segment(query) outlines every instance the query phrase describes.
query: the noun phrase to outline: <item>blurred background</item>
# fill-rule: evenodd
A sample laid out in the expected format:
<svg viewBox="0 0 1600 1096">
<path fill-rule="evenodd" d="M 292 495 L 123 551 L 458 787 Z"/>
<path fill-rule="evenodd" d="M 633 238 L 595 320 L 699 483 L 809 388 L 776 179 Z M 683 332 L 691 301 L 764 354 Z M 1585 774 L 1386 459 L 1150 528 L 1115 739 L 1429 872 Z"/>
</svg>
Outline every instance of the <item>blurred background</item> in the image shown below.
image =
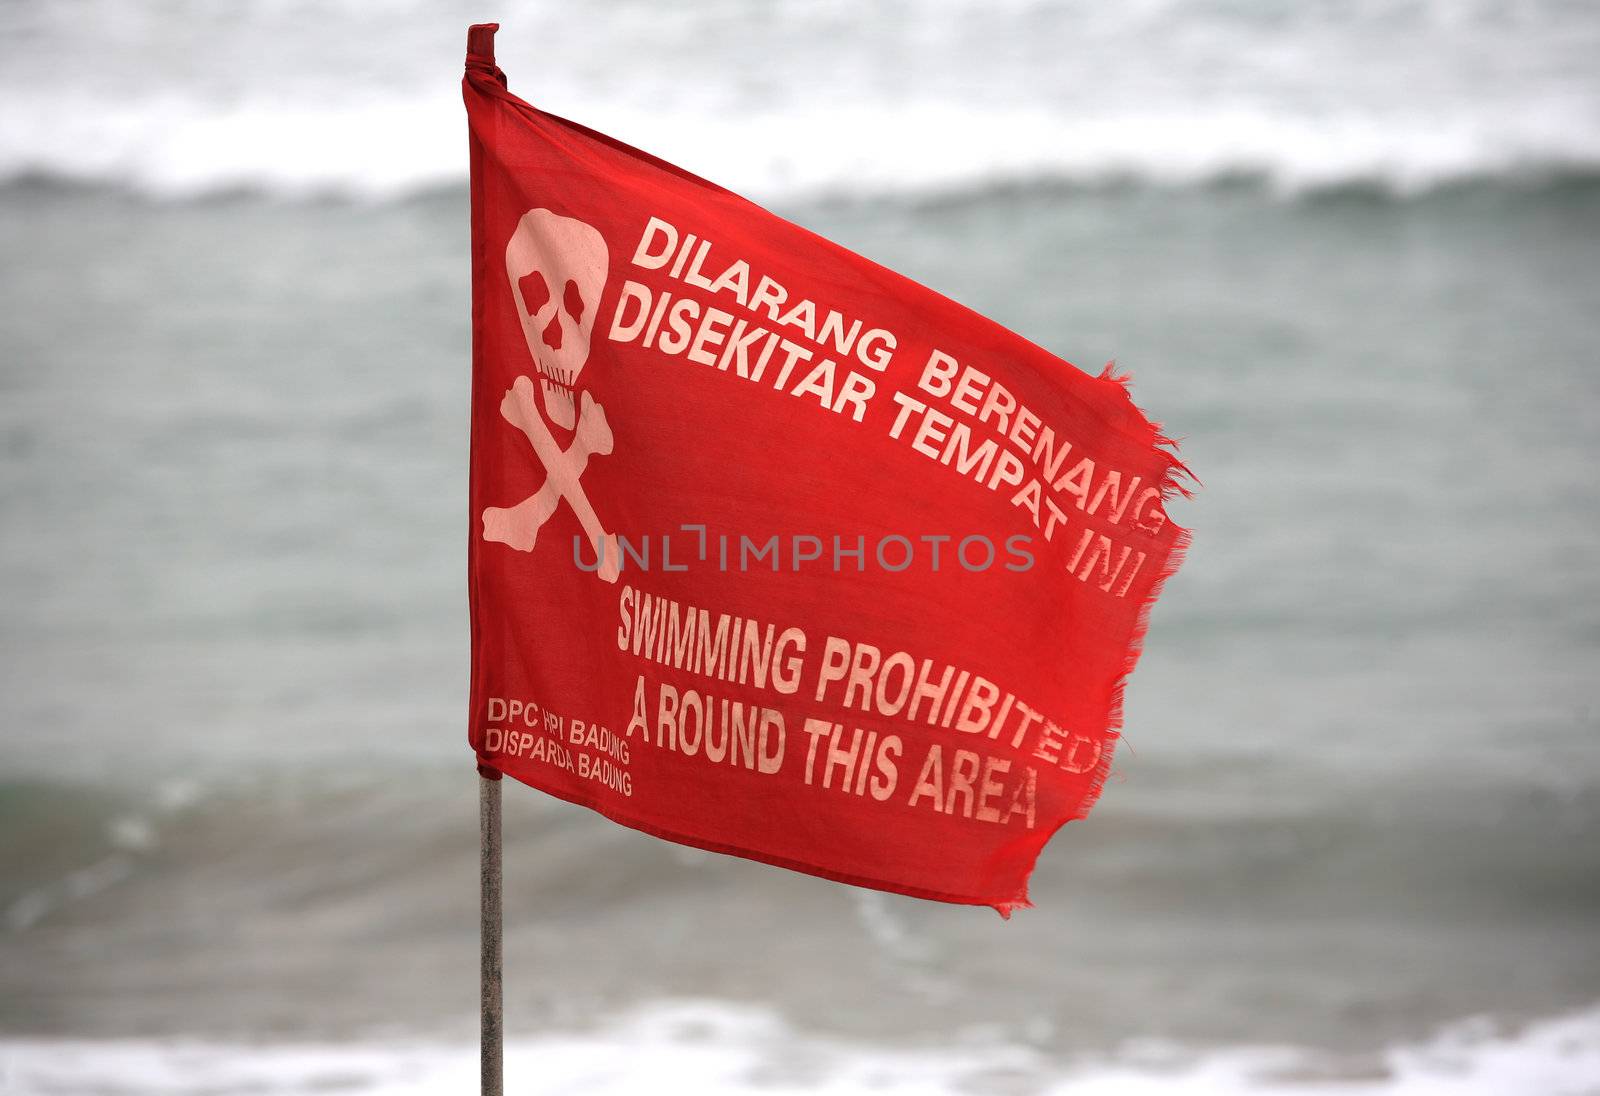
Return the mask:
<svg viewBox="0 0 1600 1096">
<path fill-rule="evenodd" d="M 476 1073 L 476 801 L 465 735 L 468 313 L 465 121 L 458 90 L 467 23 L 500 19 L 499 61 L 521 96 L 681 163 L 963 301 L 1086 368 L 1115 357 L 1207 486 L 1173 515 L 1196 531 L 1193 553 L 1157 608 L 1114 780 L 1093 819 L 1067 827 L 1039 861 L 1032 909 L 1013 919 L 844 887 L 655 841 L 521 787 L 506 794 L 507 1006 L 511 1092 L 1572 1093 L 1600 1091 L 1600 486 L 1600 7 L 1579 3 L 1167 0 L 1071 5 L 1005 0 L 533 4 L 7 1 L 0 11 L 0 1093 L 470 1092 Z"/>
</svg>

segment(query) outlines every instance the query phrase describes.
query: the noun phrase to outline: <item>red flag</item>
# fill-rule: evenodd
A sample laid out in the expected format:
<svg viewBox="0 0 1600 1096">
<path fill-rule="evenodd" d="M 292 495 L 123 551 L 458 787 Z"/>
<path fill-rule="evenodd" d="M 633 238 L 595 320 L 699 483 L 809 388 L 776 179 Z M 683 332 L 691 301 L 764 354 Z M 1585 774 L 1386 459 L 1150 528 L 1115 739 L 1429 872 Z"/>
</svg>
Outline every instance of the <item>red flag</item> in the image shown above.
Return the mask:
<svg viewBox="0 0 1600 1096">
<path fill-rule="evenodd" d="M 464 91 L 472 138 L 473 382 L 469 572 L 473 652 L 469 738 L 480 764 L 649 834 L 857 885 L 1002 911 L 1027 904 L 1026 881 L 1039 852 L 1060 825 L 1088 813 L 1110 768 L 1125 679 L 1138 657 L 1146 615 L 1188 539 L 1163 509 L 1183 472 L 1166 437 L 1133 406 L 1120 377 L 1088 375 L 973 312 L 672 165 L 527 104 L 507 91 L 487 25 L 471 28 Z"/>
</svg>

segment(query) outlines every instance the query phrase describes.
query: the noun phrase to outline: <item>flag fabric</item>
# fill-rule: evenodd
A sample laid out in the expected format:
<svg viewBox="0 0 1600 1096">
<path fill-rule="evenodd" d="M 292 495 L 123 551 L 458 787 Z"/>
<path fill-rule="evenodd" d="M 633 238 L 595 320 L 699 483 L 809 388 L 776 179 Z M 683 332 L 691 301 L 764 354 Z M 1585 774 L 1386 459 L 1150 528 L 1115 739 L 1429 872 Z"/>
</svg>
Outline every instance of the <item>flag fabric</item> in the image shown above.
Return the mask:
<svg viewBox="0 0 1600 1096">
<path fill-rule="evenodd" d="M 655 836 L 861 886 L 1008 912 L 1027 903 L 1028 874 L 1056 829 L 1090 811 L 1111 768 L 1125 681 L 1138 656 L 1149 610 L 1188 540 L 1165 512 L 1185 473 L 1172 444 L 1132 403 L 1123 377 L 1087 374 L 972 311 L 679 168 L 512 96 L 493 55 L 494 24 L 470 29 L 464 93 L 470 123 L 473 353 L 469 568 L 472 656 L 469 738 L 485 776 L 501 773 Z"/>
</svg>

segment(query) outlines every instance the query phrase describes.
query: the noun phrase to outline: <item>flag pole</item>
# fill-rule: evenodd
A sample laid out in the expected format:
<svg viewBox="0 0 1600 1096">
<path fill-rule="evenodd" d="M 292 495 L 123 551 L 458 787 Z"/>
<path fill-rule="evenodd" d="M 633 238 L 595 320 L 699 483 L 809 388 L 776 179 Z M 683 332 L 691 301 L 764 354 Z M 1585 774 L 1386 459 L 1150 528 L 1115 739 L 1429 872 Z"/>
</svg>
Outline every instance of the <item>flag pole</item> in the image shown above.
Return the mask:
<svg viewBox="0 0 1600 1096">
<path fill-rule="evenodd" d="M 480 1048 L 481 1096 L 503 1096 L 502 925 L 501 781 L 499 772 L 479 768 L 480 835 Z"/>
<path fill-rule="evenodd" d="M 501 773 L 479 762 L 478 768 L 480 820 L 480 1096 L 503 1096 L 502 874 Z M 503 87 L 506 79 L 494 63 L 494 36 L 499 24 L 489 23 L 468 27 L 465 83 L 469 84 L 474 71 L 487 72 Z M 477 257 L 483 238 L 478 191 L 481 148 L 469 129 L 473 255 Z M 473 364 L 475 375 L 479 362 L 479 338 L 477 330 L 477 288 L 474 284 Z M 477 608 L 474 585 L 473 610 L 475 623 Z M 469 556 L 469 578 L 472 573 L 472 561 Z"/>
</svg>

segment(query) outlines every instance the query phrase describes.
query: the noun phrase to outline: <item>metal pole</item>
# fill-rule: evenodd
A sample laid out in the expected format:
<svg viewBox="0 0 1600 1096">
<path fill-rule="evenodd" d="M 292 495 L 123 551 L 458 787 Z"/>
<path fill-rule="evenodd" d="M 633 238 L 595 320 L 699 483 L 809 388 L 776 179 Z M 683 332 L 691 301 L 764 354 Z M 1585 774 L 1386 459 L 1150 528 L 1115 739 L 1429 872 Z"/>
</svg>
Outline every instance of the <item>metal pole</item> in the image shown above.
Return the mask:
<svg viewBox="0 0 1600 1096">
<path fill-rule="evenodd" d="M 502 921 L 501 781 L 499 772 L 491 778 L 480 773 L 479 789 L 480 807 L 480 932 L 481 950 L 480 973 L 481 1015 L 480 1037 L 481 1096 L 503 1096 Z"/>
</svg>

